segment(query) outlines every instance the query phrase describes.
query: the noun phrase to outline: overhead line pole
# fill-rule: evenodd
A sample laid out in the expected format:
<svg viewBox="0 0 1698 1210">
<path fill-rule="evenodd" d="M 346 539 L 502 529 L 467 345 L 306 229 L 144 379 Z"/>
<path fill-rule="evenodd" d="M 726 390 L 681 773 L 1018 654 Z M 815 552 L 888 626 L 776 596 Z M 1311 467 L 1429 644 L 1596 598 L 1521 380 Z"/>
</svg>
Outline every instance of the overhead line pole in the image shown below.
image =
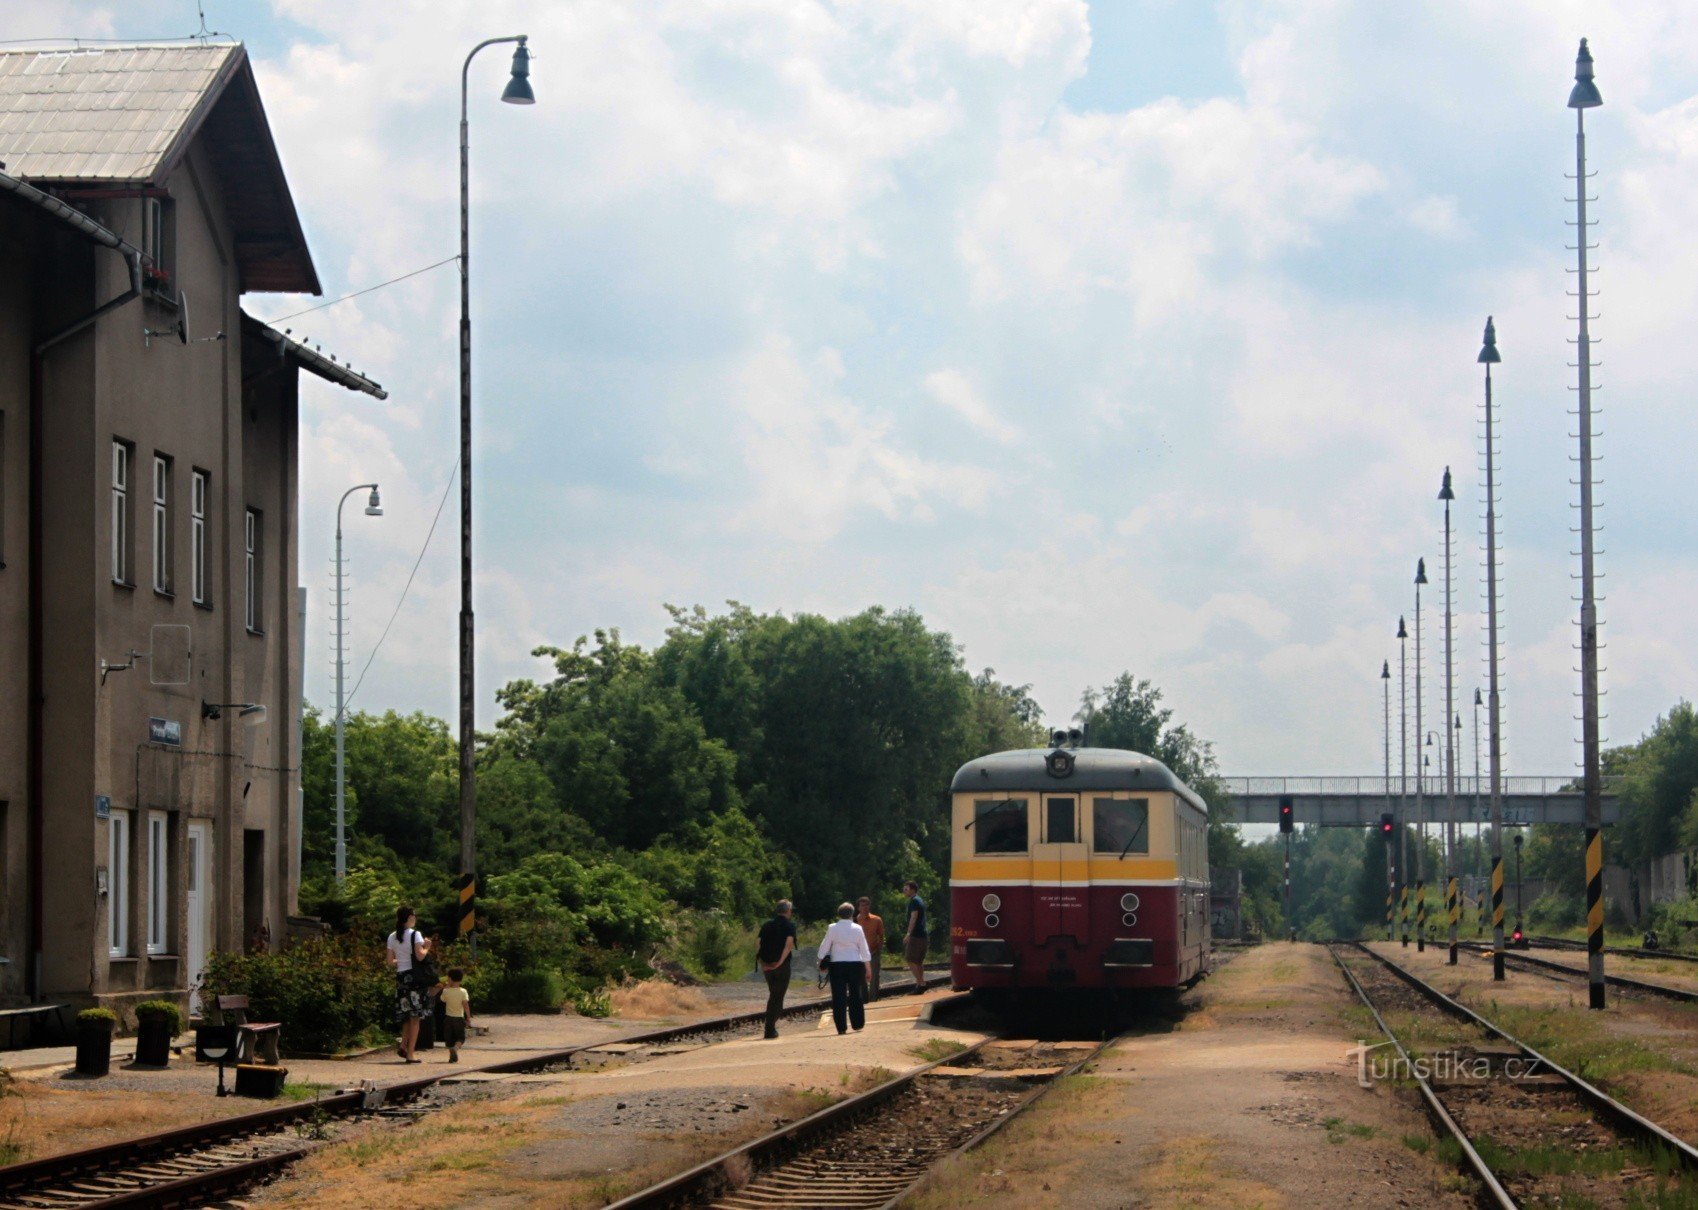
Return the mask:
<svg viewBox="0 0 1698 1210">
<path fill-rule="evenodd" d="M 1456 863 L 1455 728 L 1452 724 L 1454 713 L 1453 624 L 1452 594 L 1453 582 L 1451 518 L 1451 503 L 1454 499 L 1449 466 L 1445 469 L 1439 499 L 1444 503 L 1444 645 L 1445 667 L 1445 746 L 1444 750 L 1447 810 L 1444 838 L 1446 873 L 1446 902 L 1448 933 L 1448 965 L 1457 965 L 1458 958 L 1459 890 Z"/>
<path fill-rule="evenodd" d="M 1491 855 L 1490 889 L 1493 942 L 1493 980 L 1505 980 L 1504 885 L 1502 834 L 1502 788 L 1497 581 L 1495 452 L 1491 366 L 1501 362 L 1493 320 L 1489 315 L 1477 363 L 1484 365 L 1487 616 L 1488 634 L 1488 753 L 1490 781 Z"/>
</svg>

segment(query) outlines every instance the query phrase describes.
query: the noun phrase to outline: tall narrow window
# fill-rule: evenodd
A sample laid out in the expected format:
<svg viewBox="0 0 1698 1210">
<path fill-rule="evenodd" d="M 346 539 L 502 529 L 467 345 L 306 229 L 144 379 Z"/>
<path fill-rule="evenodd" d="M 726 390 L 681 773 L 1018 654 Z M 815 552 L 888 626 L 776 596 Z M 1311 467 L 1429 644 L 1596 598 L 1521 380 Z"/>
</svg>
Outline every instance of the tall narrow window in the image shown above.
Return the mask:
<svg viewBox="0 0 1698 1210">
<path fill-rule="evenodd" d="M 128 496 L 132 447 L 126 441 L 114 440 L 112 450 L 111 504 L 111 556 L 112 578 L 116 583 L 130 584 L 129 552 L 130 518 Z"/>
<path fill-rule="evenodd" d="M 246 625 L 249 632 L 260 633 L 263 629 L 263 610 L 262 606 L 263 576 L 261 541 L 261 512 L 250 508 L 245 512 L 245 573 Z"/>
<path fill-rule="evenodd" d="M 209 603 L 208 576 L 206 554 L 206 527 L 209 487 L 209 475 L 206 471 L 194 470 L 191 479 L 191 562 L 192 598 L 195 603 L 203 605 Z"/>
<path fill-rule="evenodd" d="M 129 813 L 114 810 L 109 819 L 108 884 L 109 926 L 109 954 L 114 957 L 126 956 L 129 950 L 128 927 L 128 877 L 130 850 Z"/>
<path fill-rule="evenodd" d="M 152 460 L 152 581 L 155 591 L 169 594 L 172 590 L 171 507 L 171 458 L 156 453 Z"/>
<path fill-rule="evenodd" d="M 168 843 L 168 818 L 165 813 L 155 811 L 148 814 L 148 924 L 147 951 L 151 954 L 167 953 L 168 886 L 167 873 Z"/>
<path fill-rule="evenodd" d="M 167 299 L 176 299 L 176 292 L 173 284 L 174 266 L 174 213 L 171 199 L 143 198 L 142 203 L 142 244 L 148 263 L 144 270 L 148 288 Z"/>
<path fill-rule="evenodd" d="M 5 555 L 6 485 L 7 481 L 6 468 L 6 451 L 5 412 L 0 410 L 0 568 L 5 567 Z"/>
</svg>

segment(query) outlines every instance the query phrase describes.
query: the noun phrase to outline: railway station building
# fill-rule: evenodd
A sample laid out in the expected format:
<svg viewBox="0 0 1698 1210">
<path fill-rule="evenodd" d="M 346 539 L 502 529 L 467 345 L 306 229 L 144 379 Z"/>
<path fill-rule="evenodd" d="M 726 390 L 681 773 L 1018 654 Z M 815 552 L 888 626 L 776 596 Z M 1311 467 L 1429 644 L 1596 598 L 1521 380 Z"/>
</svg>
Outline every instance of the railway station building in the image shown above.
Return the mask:
<svg viewBox="0 0 1698 1210">
<path fill-rule="evenodd" d="M 319 293 L 319 281 L 243 46 L 196 44 L 0 52 L 0 1005 L 43 1000 L 126 1009 L 145 997 L 186 997 L 210 952 L 278 944 L 297 901 L 299 741 L 303 643 L 296 535 L 299 371 L 383 398 L 378 384 L 243 313 L 241 296 L 252 292 Z"/>
</svg>

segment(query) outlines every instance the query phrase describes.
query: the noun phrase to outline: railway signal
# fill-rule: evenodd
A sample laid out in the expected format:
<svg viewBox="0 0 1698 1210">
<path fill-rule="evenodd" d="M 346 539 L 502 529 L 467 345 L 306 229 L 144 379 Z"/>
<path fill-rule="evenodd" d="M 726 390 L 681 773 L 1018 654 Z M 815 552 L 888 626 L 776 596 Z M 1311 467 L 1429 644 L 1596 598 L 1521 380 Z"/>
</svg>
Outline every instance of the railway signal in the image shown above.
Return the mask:
<svg viewBox="0 0 1698 1210">
<path fill-rule="evenodd" d="M 1279 801 L 1278 814 L 1279 832 L 1290 835 L 1294 830 L 1293 801 L 1290 796 L 1282 796 Z"/>
<path fill-rule="evenodd" d="M 1394 831 L 1394 818 L 1392 814 L 1388 813 L 1382 813 L 1380 817 L 1380 828 L 1383 835 L 1390 838 Z"/>
</svg>

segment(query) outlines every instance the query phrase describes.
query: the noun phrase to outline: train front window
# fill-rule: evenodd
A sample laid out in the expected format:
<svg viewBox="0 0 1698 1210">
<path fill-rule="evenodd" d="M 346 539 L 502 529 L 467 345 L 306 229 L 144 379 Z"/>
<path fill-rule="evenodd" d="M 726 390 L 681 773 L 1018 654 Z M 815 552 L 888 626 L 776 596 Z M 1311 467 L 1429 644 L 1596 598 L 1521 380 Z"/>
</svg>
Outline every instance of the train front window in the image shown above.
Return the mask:
<svg viewBox="0 0 1698 1210">
<path fill-rule="evenodd" d="M 1079 841 L 1077 822 L 1077 804 L 1075 799 L 1070 797 L 1055 797 L 1046 799 L 1045 810 L 1045 839 L 1047 843 L 1075 843 Z"/>
<path fill-rule="evenodd" d="M 1098 796 L 1093 802 L 1094 852 L 1124 856 L 1129 853 L 1147 854 L 1149 850 L 1149 820 L 1148 799 L 1118 799 Z"/>
<path fill-rule="evenodd" d="M 1028 848 L 1028 805 L 1025 799 L 976 800 L 973 824 L 975 853 L 1025 853 Z"/>
</svg>

